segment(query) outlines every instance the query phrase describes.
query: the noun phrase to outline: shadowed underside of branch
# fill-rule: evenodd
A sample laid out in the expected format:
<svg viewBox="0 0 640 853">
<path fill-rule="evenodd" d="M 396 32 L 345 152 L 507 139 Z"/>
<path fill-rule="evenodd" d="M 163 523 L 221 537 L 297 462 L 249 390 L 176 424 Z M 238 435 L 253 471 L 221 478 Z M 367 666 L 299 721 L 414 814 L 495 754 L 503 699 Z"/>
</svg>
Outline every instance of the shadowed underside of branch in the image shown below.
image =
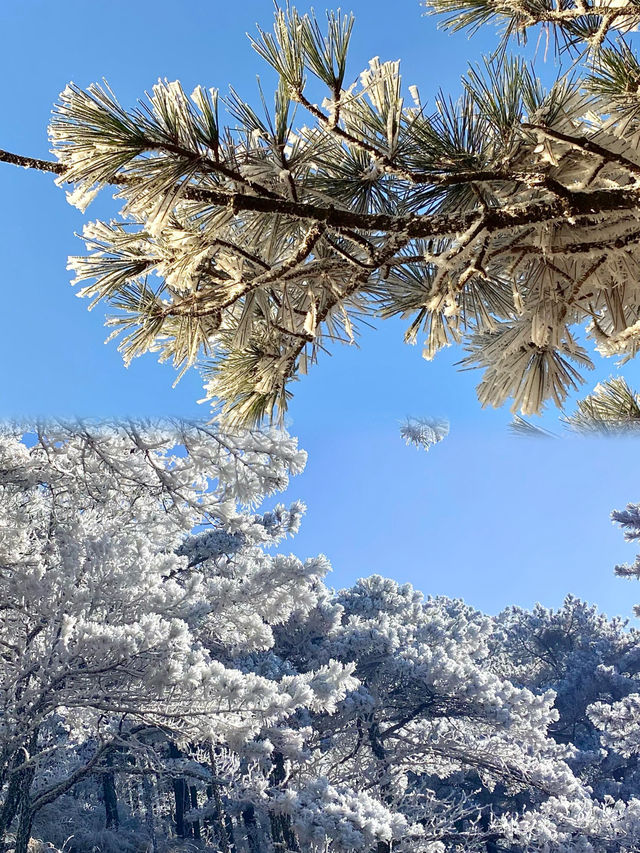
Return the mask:
<svg viewBox="0 0 640 853">
<path fill-rule="evenodd" d="M 217 91 L 197 88 L 189 98 L 178 83 L 158 82 L 146 102 L 126 111 L 105 84 L 82 91 L 71 84 L 62 94 L 50 127 L 57 164 L 0 151 L 0 161 L 56 173 L 58 182 L 75 186 L 69 199 L 83 209 L 103 185 L 114 185 L 124 205 L 120 221 L 89 223 L 83 233 L 89 254 L 69 260 L 84 295 L 110 304 L 110 324 L 126 360 L 151 349 L 182 371 L 197 362 L 204 371 L 207 395 L 218 402 L 227 421 L 250 424 L 286 411 L 290 383 L 337 341 L 354 343 L 360 321 L 374 314 L 407 318 L 407 341 L 423 338 L 426 358 L 450 343 L 464 343 L 466 366 L 485 370 L 478 391 L 481 403 L 497 406 L 509 399 L 523 414 L 538 412 L 549 398 L 560 407 L 591 361 L 571 329 L 584 324 L 603 355 L 634 356 L 640 339 L 640 216 L 639 97 L 640 67 L 628 44 L 608 45 L 609 34 L 627 31 L 636 21 L 636 7 L 449 1 L 435 4 L 453 28 L 476 26 L 493 18 L 505 18 L 512 33 L 537 24 L 554 25 L 574 40 L 586 14 L 600 21 L 599 35 L 581 34 L 587 51 L 583 76 L 572 82 L 562 77 L 547 92 L 523 61 L 505 57 L 468 71 L 458 102 L 440 96 L 429 114 L 413 86 L 406 101 L 397 63 L 372 60 L 356 86 L 343 86 L 352 18 L 330 14 L 325 35 L 313 17 L 278 10 L 273 34 L 260 31 L 252 46 L 280 76 L 273 109 L 260 116 L 232 90 L 224 104 L 234 123 L 221 125 Z M 319 107 L 308 94 L 308 76 L 327 86 L 327 96 Z"/>
</svg>

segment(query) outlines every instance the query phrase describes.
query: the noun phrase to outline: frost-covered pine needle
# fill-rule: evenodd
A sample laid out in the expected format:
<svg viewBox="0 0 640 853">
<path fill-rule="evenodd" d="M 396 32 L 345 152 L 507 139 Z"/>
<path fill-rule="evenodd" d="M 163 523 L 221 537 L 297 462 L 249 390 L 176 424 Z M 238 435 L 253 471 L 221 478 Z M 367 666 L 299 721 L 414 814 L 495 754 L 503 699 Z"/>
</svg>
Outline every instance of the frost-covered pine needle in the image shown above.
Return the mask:
<svg viewBox="0 0 640 853">
<path fill-rule="evenodd" d="M 628 433 L 637 433 L 640 428 L 640 395 L 633 391 L 622 377 L 612 377 L 607 381 L 598 384 L 590 395 L 578 402 L 576 412 L 565 420 L 565 425 L 574 432 L 585 434 L 620 435 Z"/>
<path fill-rule="evenodd" d="M 516 414 L 509 426 L 510 433 L 519 437 L 532 438 L 558 438 L 554 433 L 535 424 Z"/>
<path fill-rule="evenodd" d="M 431 418 L 420 418 L 410 417 L 400 428 L 400 433 L 406 444 L 408 445 L 412 444 L 419 448 L 423 448 L 428 451 L 432 447 L 444 439 L 449 434 L 449 422 L 443 419 Z"/>
</svg>

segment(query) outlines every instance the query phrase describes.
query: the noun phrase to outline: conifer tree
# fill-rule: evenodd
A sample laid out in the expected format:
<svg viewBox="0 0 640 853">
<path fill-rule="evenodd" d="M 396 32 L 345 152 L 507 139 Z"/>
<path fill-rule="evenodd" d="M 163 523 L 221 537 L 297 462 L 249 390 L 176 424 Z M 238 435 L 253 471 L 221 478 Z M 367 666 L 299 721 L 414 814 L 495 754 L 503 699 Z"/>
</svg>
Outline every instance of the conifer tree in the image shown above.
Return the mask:
<svg viewBox="0 0 640 853">
<path fill-rule="evenodd" d="M 169 738 L 171 759 L 181 754 L 172 742 L 240 745 L 255 738 L 264 725 L 278 723 L 302 707 L 329 708 L 357 683 L 349 668 L 334 662 L 314 672 L 267 678 L 235 665 L 235 658 L 271 647 L 274 626 L 315 605 L 314 589 L 328 568 L 324 557 L 306 561 L 263 551 L 297 528 L 303 508 L 298 502 L 258 516 L 249 507 L 288 482 L 288 474 L 300 472 L 307 456 L 287 434 L 249 432 L 229 434 L 198 424 L 139 423 L 109 424 L 53 422 L 2 427 L 0 437 L 0 848 L 14 828 L 16 853 L 26 853 L 34 818 L 91 774 L 105 774 L 107 824 L 118 824 L 113 773 L 156 773 L 157 753 Z M 197 798 L 174 767 L 175 786 L 189 795 L 187 810 Z M 185 832 L 182 814 L 177 832 Z"/>
<path fill-rule="evenodd" d="M 85 297 L 107 301 L 125 360 L 152 349 L 182 370 L 197 362 L 203 369 L 208 397 L 219 400 L 229 422 L 250 423 L 286 410 L 291 384 L 335 341 L 354 341 L 358 319 L 374 314 L 407 318 L 406 340 L 423 339 L 427 359 L 452 342 L 465 346 L 464 364 L 485 370 L 477 392 L 482 403 L 497 406 L 509 399 L 523 414 L 536 413 L 549 399 L 560 407 L 591 361 L 574 330 L 584 325 L 601 354 L 633 358 L 640 342 L 639 213 L 640 65 L 629 36 L 640 21 L 636 0 L 430 0 L 448 30 L 470 30 L 496 23 L 503 29 L 499 50 L 464 76 L 460 98 L 439 94 L 428 107 L 415 86 L 403 87 L 398 62 L 371 61 L 355 84 L 347 58 L 353 17 L 329 12 L 325 26 L 291 6 L 277 9 L 273 33 L 259 30 L 252 43 L 260 58 L 278 74 L 272 107 L 258 112 L 232 89 L 226 98 L 199 86 L 189 97 L 177 82 L 160 81 L 136 108 L 125 109 L 106 85 L 67 86 L 56 106 L 50 128 L 56 164 L 2 152 L 1 160 L 56 172 L 61 183 L 74 185 L 69 199 L 83 209 L 103 186 L 114 185 L 124 205 L 120 221 L 89 223 L 83 232 L 89 255 L 70 260 Z M 508 50 L 538 27 L 575 59 L 572 71 L 545 89 L 533 67 Z"/>
</svg>

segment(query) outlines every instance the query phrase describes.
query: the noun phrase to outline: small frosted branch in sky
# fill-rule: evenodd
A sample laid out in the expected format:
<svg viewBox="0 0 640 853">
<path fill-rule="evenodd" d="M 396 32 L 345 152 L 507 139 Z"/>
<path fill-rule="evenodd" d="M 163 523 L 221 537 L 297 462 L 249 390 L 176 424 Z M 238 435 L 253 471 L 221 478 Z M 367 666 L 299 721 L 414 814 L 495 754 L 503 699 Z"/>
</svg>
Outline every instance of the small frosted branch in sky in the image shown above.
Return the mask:
<svg viewBox="0 0 640 853">
<path fill-rule="evenodd" d="M 400 433 L 407 445 L 412 444 L 419 448 L 421 447 L 428 451 L 433 446 L 443 440 L 449 434 L 449 422 L 443 419 L 431 418 L 420 418 L 410 417 L 400 428 Z"/>
</svg>

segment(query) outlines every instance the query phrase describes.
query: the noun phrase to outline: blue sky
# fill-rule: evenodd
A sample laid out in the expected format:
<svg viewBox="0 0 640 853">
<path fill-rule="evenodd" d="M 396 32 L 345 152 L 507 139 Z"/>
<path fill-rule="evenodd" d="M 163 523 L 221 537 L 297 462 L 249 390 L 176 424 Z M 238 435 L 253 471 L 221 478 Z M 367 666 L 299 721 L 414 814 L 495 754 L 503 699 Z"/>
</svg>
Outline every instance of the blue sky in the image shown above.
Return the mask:
<svg viewBox="0 0 640 853">
<path fill-rule="evenodd" d="M 293 549 L 301 556 L 324 551 L 335 565 L 331 583 L 339 587 L 373 571 L 410 582 L 428 594 L 449 594 L 493 613 L 508 604 L 558 606 L 569 591 L 597 604 L 608 613 L 628 616 L 640 595 L 640 588 L 611 576 L 614 563 L 633 560 L 635 550 L 610 523 L 608 512 L 640 497 L 636 444 L 629 440 L 522 441 L 508 436 L 509 410 L 482 410 L 475 398 L 476 373 L 458 373 L 454 365 L 461 353 L 450 349 L 433 362 L 423 362 L 418 349 L 403 345 L 401 322 L 388 322 L 362 336 L 360 349 L 345 346 L 324 360 L 296 386 L 289 427 L 311 454 L 307 471 L 292 483 L 287 498 L 303 497 L 310 509 Z M 117 210 L 107 197 L 95 203 L 84 216 L 69 205 L 50 177 L 0 164 L 0 242 L 3 258 L 0 415 L 162 415 L 207 416 L 198 375 L 194 371 L 172 390 L 173 370 L 148 355 L 125 369 L 113 343 L 105 346 L 104 311 L 76 298 L 65 269 L 67 256 L 84 248 L 74 235 L 88 218 L 108 217 Z M 255 74 L 270 78 L 244 34 L 271 26 L 272 1 L 169 0 L 69 0 L 61 7 L 46 0 L 5 0 L 0 6 L 1 148 L 40 157 L 49 157 L 46 128 L 52 104 L 70 79 L 82 87 L 105 77 L 124 104 L 130 105 L 160 77 L 181 80 L 187 92 L 198 83 L 224 90 L 230 82 L 248 101 L 256 98 Z M 493 32 L 469 41 L 437 31 L 435 19 L 423 16 L 418 0 L 389 0 L 355 0 L 342 6 L 356 14 L 350 69 L 353 79 L 373 56 L 401 60 L 406 84 L 418 84 L 424 100 L 441 88 L 455 94 L 467 63 L 495 45 Z M 446 416 L 451 422 L 451 436 L 428 454 L 403 445 L 398 433 L 399 423 L 408 415 Z M 618 371 L 613 361 L 599 361 L 582 392 Z M 633 362 L 622 370 L 632 385 L 640 389 L 640 369 Z M 543 421 L 555 427 L 553 411 Z"/>
</svg>

